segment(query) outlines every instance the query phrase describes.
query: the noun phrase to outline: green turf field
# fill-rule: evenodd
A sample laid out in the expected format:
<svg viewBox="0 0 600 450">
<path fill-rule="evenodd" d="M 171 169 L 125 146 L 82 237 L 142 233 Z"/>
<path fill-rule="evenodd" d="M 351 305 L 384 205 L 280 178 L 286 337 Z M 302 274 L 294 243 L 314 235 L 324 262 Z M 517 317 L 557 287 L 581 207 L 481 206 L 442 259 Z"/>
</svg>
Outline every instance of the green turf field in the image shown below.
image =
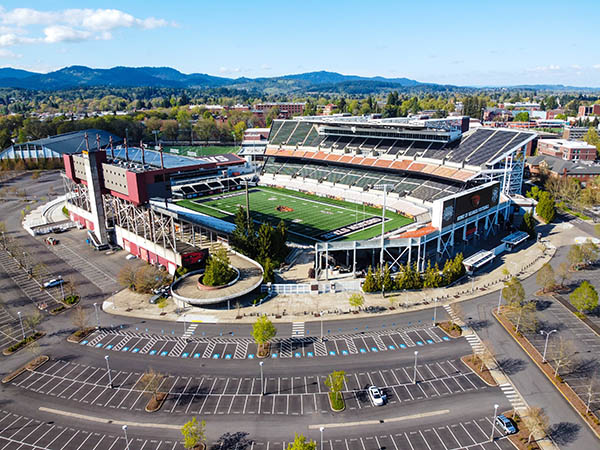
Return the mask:
<svg viewBox="0 0 600 450">
<path fill-rule="evenodd" d="M 167 146 L 165 149 L 166 151 L 184 156 L 200 157 L 203 156 L 215 155 L 227 153 L 232 153 L 237 154 L 240 149 L 240 146 Z"/>
<path fill-rule="evenodd" d="M 348 202 L 319 197 L 289 190 L 263 187 L 250 188 L 249 198 L 251 214 L 255 221 L 268 222 L 275 225 L 282 219 L 286 222 L 290 233 L 305 240 L 319 241 L 332 240 L 355 240 L 372 238 L 380 234 L 381 222 L 371 225 L 358 223 L 370 219 L 376 220 L 381 217 L 381 209 L 356 205 Z M 240 205 L 245 206 L 245 192 L 240 191 L 194 200 L 182 200 L 176 204 L 231 222 Z M 386 210 L 386 232 L 410 223 L 412 219 Z M 355 229 L 341 236 L 322 236 L 328 232 L 357 224 Z"/>
</svg>

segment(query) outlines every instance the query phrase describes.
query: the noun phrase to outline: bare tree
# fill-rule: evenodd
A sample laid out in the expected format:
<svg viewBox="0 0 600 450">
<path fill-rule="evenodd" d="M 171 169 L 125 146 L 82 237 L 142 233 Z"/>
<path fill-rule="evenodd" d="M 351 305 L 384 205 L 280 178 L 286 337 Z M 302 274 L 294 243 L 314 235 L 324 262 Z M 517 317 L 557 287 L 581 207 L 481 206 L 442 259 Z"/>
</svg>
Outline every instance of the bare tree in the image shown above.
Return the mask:
<svg viewBox="0 0 600 450">
<path fill-rule="evenodd" d="M 81 331 L 85 330 L 88 325 L 88 318 L 87 314 L 83 308 L 79 305 L 74 308 L 72 319 L 73 325 L 77 327 Z"/>
<path fill-rule="evenodd" d="M 586 401 L 586 415 L 590 410 L 590 405 L 594 397 L 600 393 L 600 380 L 596 371 L 590 378 L 586 387 L 587 400 Z"/>
<path fill-rule="evenodd" d="M 31 315 L 27 316 L 24 320 L 25 324 L 34 332 L 36 332 L 37 327 L 41 322 L 43 317 L 39 310 L 35 310 Z"/>
<path fill-rule="evenodd" d="M 549 350 L 549 359 L 554 360 L 555 368 L 554 376 L 557 376 L 561 368 L 567 368 L 571 367 L 574 361 L 575 347 L 572 341 L 567 340 L 560 336 Z"/>
<path fill-rule="evenodd" d="M 530 432 L 528 439 L 528 443 L 531 443 L 532 437 L 536 434 L 545 436 L 549 427 L 549 420 L 543 409 L 538 407 L 528 407 L 525 413 L 522 417 L 525 424 Z"/>
<path fill-rule="evenodd" d="M 536 282 L 542 289 L 543 293 L 549 292 L 553 290 L 556 283 L 554 271 L 549 263 L 545 263 L 542 267 L 538 272 L 536 276 Z"/>
<path fill-rule="evenodd" d="M 122 287 L 130 289 L 134 289 L 136 281 L 136 270 L 134 264 L 127 264 L 122 267 L 117 276 L 117 280 Z"/>
<path fill-rule="evenodd" d="M 495 363 L 495 359 L 492 350 L 491 342 L 485 340 L 481 340 L 483 350 L 480 351 L 479 358 L 481 364 L 480 371 L 482 371 L 484 366 L 493 366 Z"/>
<path fill-rule="evenodd" d="M 150 368 L 140 377 L 139 382 L 144 392 L 150 395 L 152 399 L 156 400 L 156 396 L 160 391 L 160 389 L 166 377 L 165 375 L 159 372 L 154 369 Z"/>
<path fill-rule="evenodd" d="M 511 316 L 511 322 L 516 319 L 515 330 L 518 334 L 521 331 L 529 332 L 536 331 L 538 324 L 535 303 L 531 302 L 522 303 L 520 302 L 514 302 L 509 304 L 508 308 Z"/>
<path fill-rule="evenodd" d="M 42 262 L 39 262 L 33 266 L 32 271 L 32 276 L 37 280 L 40 282 L 47 276 L 48 272 L 47 266 Z"/>
<path fill-rule="evenodd" d="M 559 281 L 560 279 L 560 284 L 561 288 L 564 288 L 565 282 L 571 278 L 571 273 L 569 267 L 569 265 L 565 262 L 560 263 L 560 264 L 556 274 L 557 274 Z"/>
</svg>

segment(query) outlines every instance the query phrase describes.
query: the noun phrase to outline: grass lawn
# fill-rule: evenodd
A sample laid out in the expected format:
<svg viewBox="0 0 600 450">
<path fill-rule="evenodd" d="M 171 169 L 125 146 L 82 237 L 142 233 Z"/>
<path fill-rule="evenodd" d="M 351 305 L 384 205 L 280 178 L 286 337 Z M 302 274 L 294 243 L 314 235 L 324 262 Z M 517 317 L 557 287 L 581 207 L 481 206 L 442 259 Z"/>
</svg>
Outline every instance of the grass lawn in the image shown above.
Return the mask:
<svg viewBox="0 0 600 450">
<path fill-rule="evenodd" d="M 381 209 L 370 207 L 364 207 L 343 201 L 319 197 L 289 190 L 263 187 L 250 189 L 250 210 L 255 221 L 266 222 L 276 225 L 283 219 L 291 233 L 304 239 L 321 241 L 330 240 L 355 240 L 372 238 L 380 234 L 381 222 L 370 225 L 358 224 L 356 230 L 340 236 L 322 236 L 327 232 L 352 225 L 368 219 L 378 219 L 381 215 Z M 195 200 L 181 200 L 178 205 L 209 215 L 232 222 L 240 205 L 245 206 L 245 192 L 241 190 L 234 193 L 228 193 Z M 399 214 L 386 211 L 386 232 L 411 223 L 411 219 Z"/>
<path fill-rule="evenodd" d="M 240 146 L 169 146 L 165 147 L 166 152 L 175 153 L 184 156 L 197 156 L 195 157 L 214 155 L 228 153 L 232 153 L 237 154 L 240 149 Z M 178 153 L 171 150 L 173 149 L 178 150 Z"/>
</svg>

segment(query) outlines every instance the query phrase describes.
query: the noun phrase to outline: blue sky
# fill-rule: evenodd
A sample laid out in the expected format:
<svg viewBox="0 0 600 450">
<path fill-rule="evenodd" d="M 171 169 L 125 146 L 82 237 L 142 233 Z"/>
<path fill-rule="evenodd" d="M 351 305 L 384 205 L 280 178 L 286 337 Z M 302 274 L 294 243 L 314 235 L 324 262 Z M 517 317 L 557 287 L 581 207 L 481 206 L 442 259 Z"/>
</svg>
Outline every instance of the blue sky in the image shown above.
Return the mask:
<svg viewBox="0 0 600 450">
<path fill-rule="evenodd" d="M 86 65 L 91 67 L 136 66 L 170 66 L 187 73 L 196 72 L 231 77 L 271 76 L 320 70 L 368 76 L 407 77 L 421 81 L 465 85 L 499 85 L 557 83 L 581 86 L 600 86 L 600 38 L 597 27 L 600 22 L 599 0 L 580 0 L 576 2 L 528 0 L 476 1 L 335 1 L 331 0 L 277 1 L 177 1 L 138 0 L 93 2 L 75 1 L 0 1 L 0 67 L 17 67 L 45 73 L 68 65 Z"/>
</svg>

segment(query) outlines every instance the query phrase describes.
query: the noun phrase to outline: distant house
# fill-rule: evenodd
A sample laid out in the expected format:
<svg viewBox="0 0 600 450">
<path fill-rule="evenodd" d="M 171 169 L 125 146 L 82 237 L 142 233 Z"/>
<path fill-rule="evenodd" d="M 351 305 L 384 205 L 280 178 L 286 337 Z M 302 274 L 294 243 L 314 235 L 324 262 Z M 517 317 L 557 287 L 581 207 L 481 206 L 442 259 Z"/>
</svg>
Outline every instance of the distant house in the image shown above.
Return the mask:
<svg viewBox="0 0 600 450">
<path fill-rule="evenodd" d="M 526 166 L 529 170 L 531 175 L 536 176 L 544 169 L 548 170 L 551 176 L 576 179 L 584 185 L 589 181 L 596 177 L 600 176 L 600 164 L 584 163 L 580 161 L 573 161 L 565 160 L 551 156 L 543 155 L 539 155 L 526 158 Z"/>
</svg>

